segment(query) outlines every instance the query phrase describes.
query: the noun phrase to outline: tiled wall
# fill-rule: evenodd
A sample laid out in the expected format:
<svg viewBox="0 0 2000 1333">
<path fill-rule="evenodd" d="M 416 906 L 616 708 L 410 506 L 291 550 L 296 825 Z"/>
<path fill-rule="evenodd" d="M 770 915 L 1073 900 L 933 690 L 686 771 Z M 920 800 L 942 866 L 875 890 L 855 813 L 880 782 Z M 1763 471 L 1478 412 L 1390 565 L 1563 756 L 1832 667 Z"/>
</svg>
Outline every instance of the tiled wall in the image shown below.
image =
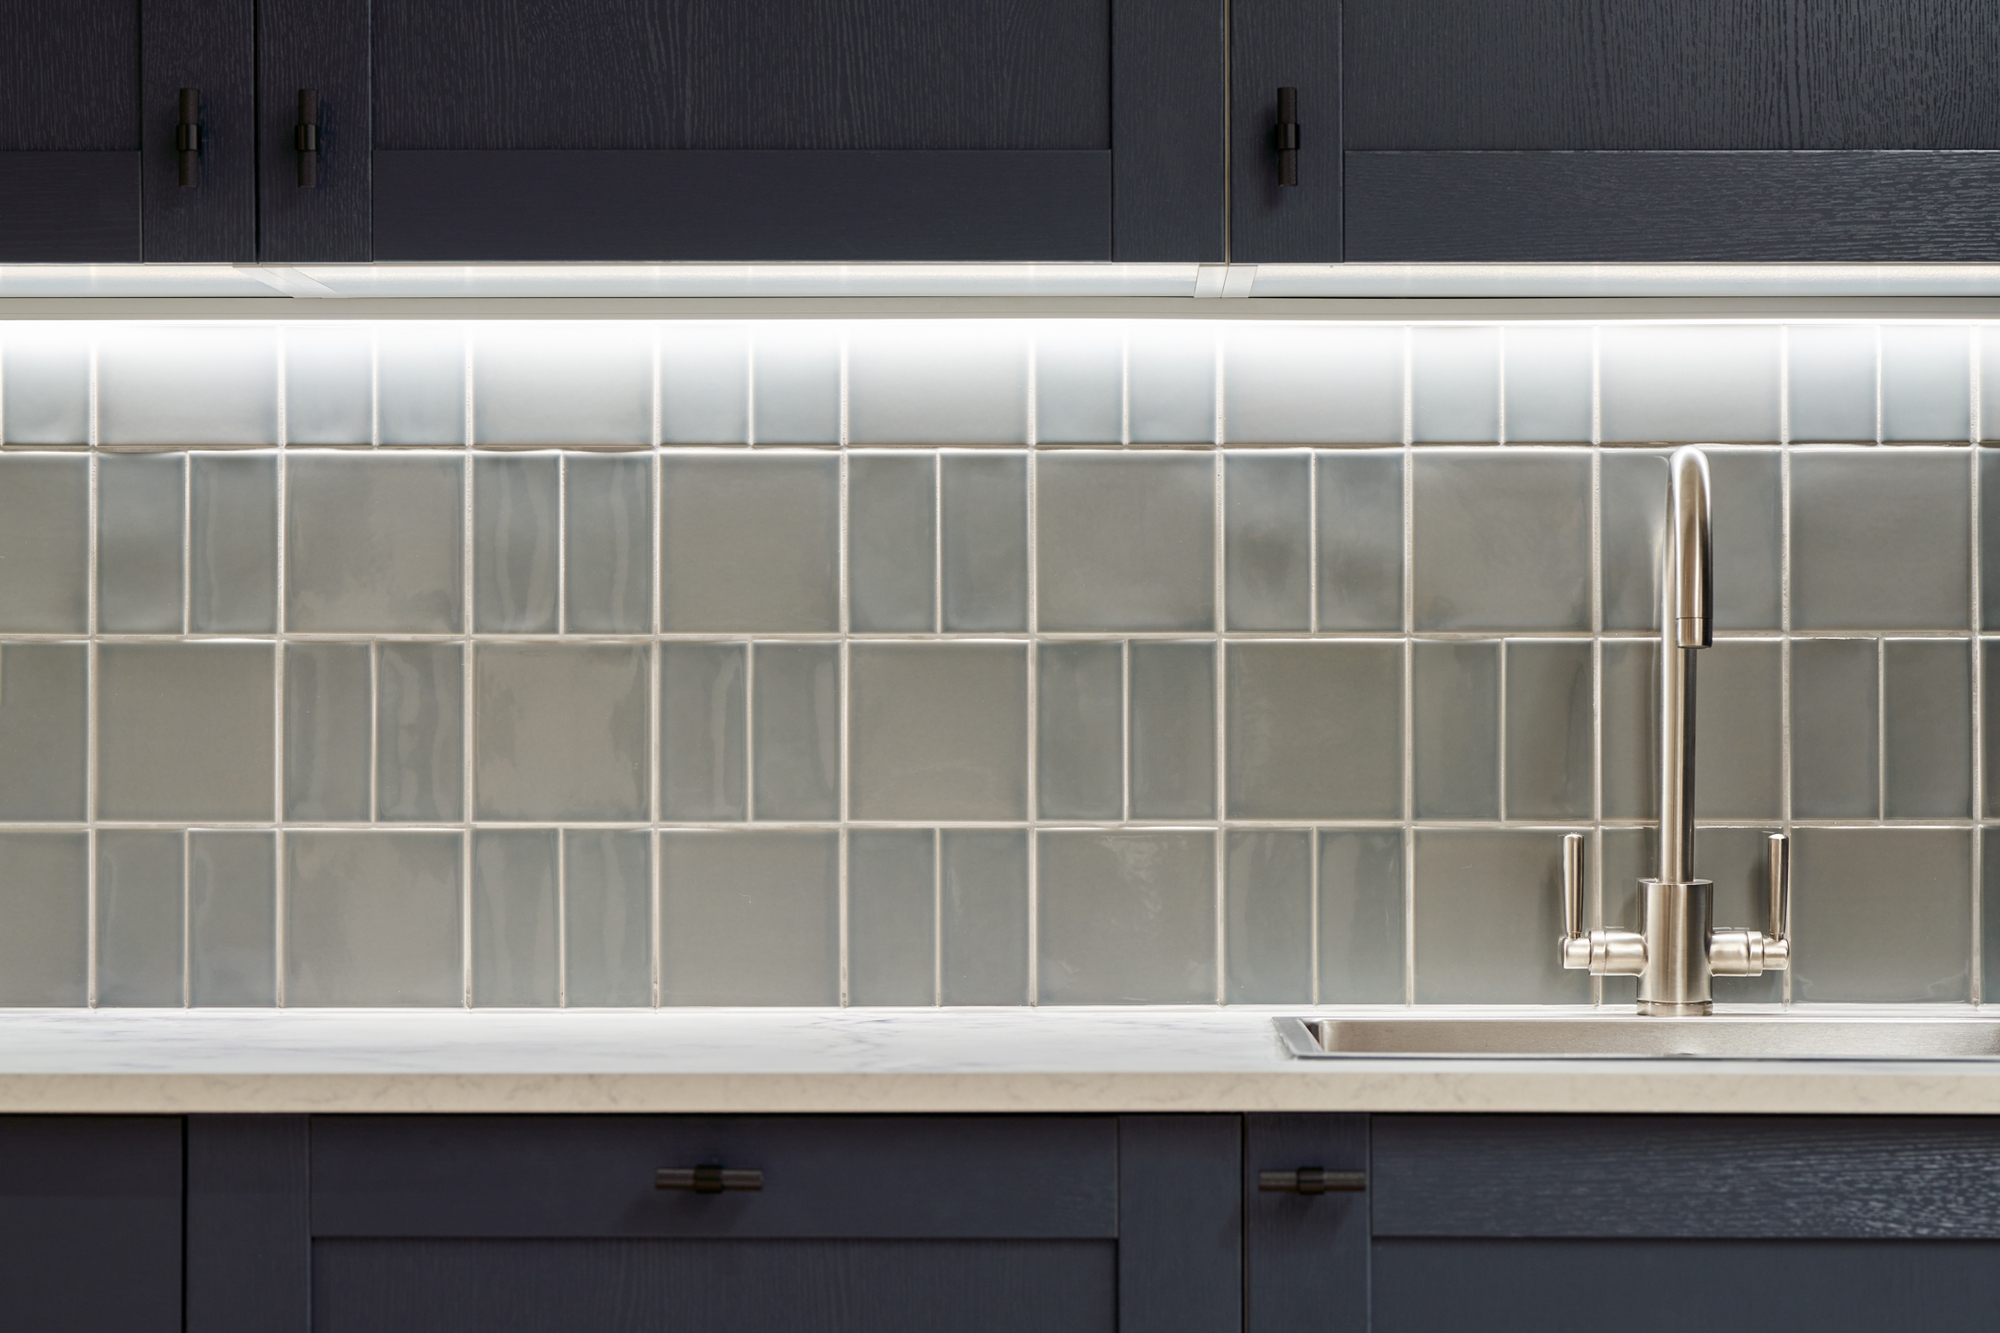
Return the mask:
<svg viewBox="0 0 2000 1333">
<path fill-rule="evenodd" d="M 1585 1002 L 1592 982 L 1556 968 L 1558 834 L 1588 830 L 1606 920 L 1630 920 L 1652 843 L 1653 626 L 1666 442 L 1713 441 L 1719 643 L 1699 658 L 1699 855 L 1726 924 L 1759 925 L 1761 832 L 1796 837 L 1796 975 L 1717 983 L 1733 999 L 1964 1001 L 1979 996 L 1982 925 L 2000 945 L 2000 901 L 1982 910 L 1982 843 L 2000 815 L 1978 737 L 1988 687 L 1978 634 L 2000 624 L 2000 453 L 1968 446 L 2000 430 L 2000 326 L 1829 323 L 1416 325 L 1206 321 L 806 321 L 718 323 L 0 324 L 0 1005 L 541 1005 Z"/>
</svg>

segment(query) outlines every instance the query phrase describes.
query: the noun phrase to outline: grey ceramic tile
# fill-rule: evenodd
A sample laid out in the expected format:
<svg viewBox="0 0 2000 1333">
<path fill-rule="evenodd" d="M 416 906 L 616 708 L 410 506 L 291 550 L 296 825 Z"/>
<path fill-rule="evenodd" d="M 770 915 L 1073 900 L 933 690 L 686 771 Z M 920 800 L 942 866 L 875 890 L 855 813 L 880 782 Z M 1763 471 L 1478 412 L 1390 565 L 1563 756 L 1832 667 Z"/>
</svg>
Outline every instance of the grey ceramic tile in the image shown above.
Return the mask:
<svg viewBox="0 0 2000 1333">
<path fill-rule="evenodd" d="M 1415 625 L 1418 630 L 1589 629 L 1590 462 L 1584 453 L 1474 454 L 1422 453 L 1415 459 L 1413 508 Z"/>
<path fill-rule="evenodd" d="M 1968 830 L 1882 828 L 1878 829 L 1801 829 L 1794 831 L 1794 932 L 1793 993 L 1795 1000 L 1848 1002 L 1963 1001 L 1968 998 L 1971 848 Z"/>
<path fill-rule="evenodd" d="M 558 831 L 551 829 L 530 830 L 480 830 L 474 834 L 472 902 L 472 1003 L 476 1006 L 510 1007 L 553 1006 L 558 1002 L 557 889 Z"/>
<path fill-rule="evenodd" d="M 1780 814 L 1782 707 L 1780 689 L 1780 644 L 1767 641 L 1728 640 L 1700 652 L 1697 662 L 1699 705 L 1696 711 L 1696 815 L 1704 819 L 1766 819 Z"/>
<path fill-rule="evenodd" d="M 1115 643 L 1045 643 L 1038 645 L 1038 702 L 1037 797 L 1041 819 L 1121 819 L 1124 807 L 1124 647 Z"/>
<path fill-rule="evenodd" d="M 1227 458 L 1225 472 L 1225 600 L 1228 628 L 1236 630 L 1304 630 L 1310 627 L 1312 543 L 1311 522 L 1311 458 L 1305 453 L 1235 454 Z"/>
<path fill-rule="evenodd" d="M 849 652 L 850 815 L 862 819 L 1021 819 L 1026 817 L 1026 656 L 1022 646 L 998 644 L 856 645 Z"/>
<path fill-rule="evenodd" d="M 662 459 L 662 627 L 669 631 L 831 631 L 838 628 L 838 461 L 831 457 L 678 457 Z"/>
<path fill-rule="evenodd" d="M 1969 616 L 1969 461 L 1964 452 L 1919 453 L 1837 450 L 1799 452 L 1792 459 L 1792 611 L 1794 628 L 1964 628 Z"/>
<path fill-rule="evenodd" d="M 666 1005 L 830 1005 L 838 1003 L 838 837 L 832 832 L 757 831 L 751 832 L 678 831 L 660 835 L 660 995 Z"/>
<path fill-rule="evenodd" d="M 1125 325 L 1127 438 L 1131 443 L 1208 444 L 1217 440 L 1214 331 L 1193 322 L 1161 321 Z"/>
<path fill-rule="evenodd" d="M 1657 650 L 1654 641 L 1606 641 L 1602 648 L 1602 808 L 1605 818 L 1656 818 L 1658 813 L 1657 778 Z M 1698 675 L 1705 685 L 1707 674 L 1698 666 Z"/>
<path fill-rule="evenodd" d="M 1977 834 L 1982 840 L 1982 882 L 1980 889 L 1982 908 L 1982 939 L 1978 942 L 1983 954 L 1982 996 L 2000 988 L 1983 980 L 1985 976 L 2000 976 L 2000 931 L 2000 829 L 1986 828 Z"/>
<path fill-rule="evenodd" d="M 1589 819 L 1592 811 L 1592 748 L 1593 663 L 1590 643 L 1516 641 L 1506 644 L 1506 788 L 1504 816 L 1510 819 Z"/>
<path fill-rule="evenodd" d="M 285 1003 L 292 1007 L 365 1006 L 459 1006 L 464 1000 L 461 943 L 461 835 L 454 832 L 291 832 L 285 840 Z"/>
<path fill-rule="evenodd" d="M 935 968 L 937 868 L 932 830 L 857 830 L 848 836 L 849 939 L 848 944 L 849 999 L 856 1006 L 929 1006 L 938 1002 Z"/>
<path fill-rule="evenodd" d="M 1875 441 L 1878 429 L 1877 394 L 1877 331 L 1873 325 L 1797 325 L 1788 329 L 1789 439 L 1797 443 Z"/>
<path fill-rule="evenodd" d="M 492 633 L 554 633 L 558 628 L 558 598 L 561 490 L 557 455 L 543 454 L 474 456 L 474 621 L 477 631 Z"/>
<path fill-rule="evenodd" d="M 849 460 L 848 566 L 851 628 L 858 632 L 930 631 L 936 626 L 936 562 L 937 458 L 930 454 L 855 454 Z"/>
<path fill-rule="evenodd" d="M 1797 641 L 1792 646 L 1793 815 L 1800 818 L 1878 818 L 1879 809 L 1877 642 L 1871 638 Z"/>
<path fill-rule="evenodd" d="M 1227 667 L 1228 818 L 1396 818 L 1402 815 L 1402 649 L 1396 644 L 1284 643 L 1238 643 L 1229 647 Z"/>
<path fill-rule="evenodd" d="M 747 818 L 746 646 L 733 644 L 669 643 L 661 645 L 660 709 L 661 815 L 668 820 L 734 820 Z"/>
<path fill-rule="evenodd" d="M 1881 326 L 1881 401 L 1882 437 L 1883 442 L 1921 441 L 1965 444 L 1971 435 L 1971 380 L 1970 331 L 1965 325 L 1919 326 L 1893 324 Z"/>
<path fill-rule="evenodd" d="M 474 409 L 476 440 L 483 444 L 549 444 L 646 445 L 652 441 L 653 389 L 652 328 L 639 322 L 601 321 L 588 323 L 494 322 L 481 325 L 475 338 Z"/>
<path fill-rule="evenodd" d="M 1602 615 L 1606 630 L 1657 629 L 1663 559 L 1666 493 L 1669 477 L 1665 453 L 1650 451 L 1606 451 L 1601 460 L 1599 488 Z M 1734 569 L 1718 560 L 1715 587 L 1718 594 L 1731 581 Z"/>
<path fill-rule="evenodd" d="M 1212 819 L 1216 817 L 1215 745 L 1215 649 L 1209 644 L 1134 642 L 1130 649 L 1130 683 L 1131 813 L 1136 819 Z"/>
<path fill-rule="evenodd" d="M 1319 833 L 1319 1003 L 1395 1003 L 1404 1000 L 1406 919 L 1403 833 L 1399 830 L 1324 830 Z"/>
<path fill-rule="evenodd" d="M 652 964 L 650 946 L 652 901 L 650 835 L 642 830 L 571 830 L 564 833 L 565 975 L 565 1003 L 570 1007 L 646 1007 L 652 1004 Z"/>
<path fill-rule="evenodd" d="M 84 833 L 0 832 L 0 917 L 10 924 L 0 935 L 0 1007 L 79 1007 L 87 1002 L 88 896 L 87 886 L 88 840 Z"/>
<path fill-rule="evenodd" d="M 97 1003 L 102 1007 L 179 1007 L 183 1006 L 184 834 L 171 831 L 103 830 L 97 837 L 96 911 Z"/>
<path fill-rule="evenodd" d="M 776 321 L 757 325 L 752 336 L 752 397 L 751 440 L 758 445 L 841 443 L 841 357 L 839 325 L 815 321 Z"/>
<path fill-rule="evenodd" d="M 267 832 L 190 832 L 188 883 L 190 1003 L 197 1007 L 268 1006 L 276 1002 L 276 940 L 275 837 Z"/>
<path fill-rule="evenodd" d="M 374 333 L 367 325 L 287 326 L 284 335 L 284 353 L 286 442 L 295 445 L 365 445 L 374 442 Z"/>
<path fill-rule="evenodd" d="M 1884 757 L 1885 815 L 1890 818 L 1940 817 L 1963 818 L 1971 817 L 1972 726 L 1971 721 L 1971 654 L 1966 643 L 1940 640 L 1889 640 L 1884 646 Z"/>
<path fill-rule="evenodd" d="M 1028 984 L 1029 960 L 1028 833 L 1017 830 L 956 830 L 939 831 L 940 919 L 942 1003 L 960 1005 L 1019 1005 L 1032 1002 Z"/>
<path fill-rule="evenodd" d="M 1493 443 L 1501 439 L 1501 330 L 1494 326 L 1455 327 L 1418 325 L 1411 329 L 1412 439 L 1418 443 Z"/>
<path fill-rule="evenodd" d="M 935 320 L 873 320 L 852 325 L 848 335 L 848 439 L 855 444 L 1026 444 L 1028 425 L 1028 343 L 1019 321 L 955 321 L 941 326 Z"/>
<path fill-rule="evenodd" d="M 983 455 L 944 453 L 940 460 L 940 564 L 942 575 L 942 628 L 948 631 L 1017 631 L 1027 628 L 1027 531 L 1026 508 L 1027 457 L 1019 454 Z"/>
<path fill-rule="evenodd" d="M 1401 630 L 1404 622 L 1404 458 L 1401 451 L 1321 452 L 1317 465 L 1318 517 L 1318 611 L 1321 630 Z"/>
<path fill-rule="evenodd" d="M 105 444 L 272 444 L 278 441 L 277 405 L 278 391 L 277 332 L 269 325 L 215 326 L 164 324 L 115 324 L 99 334 L 97 357 L 98 440 Z"/>
<path fill-rule="evenodd" d="M 1777 441 L 1780 435 L 1780 329 L 1769 326 L 1609 324 L 1600 329 L 1601 438 L 1606 442 Z"/>
<path fill-rule="evenodd" d="M 0 632 L 80 632 L 87 629 L 87 577 L 89 536 L 89 461 L 83 456 L 20 454 L 0 457 Z"/>
<path fill-rule="evenodd" d="M 1037 330 L 1035 341 L 1037 441 L 1042 444 L 1121 443 L 1124 429 L 1124 332 L 1120 325 L 1107 321 L 1054 321 Z"/>
<path fill-rule="evenodd" d="M 1396 325 L 1275 325 L 1246 321 L 1230 325 L 1225 336 L 1226 438 L 1232 444 L 1329 442 L 1399 444 L 1405 439 L 1404 402 L 1405 352 L 1403 328 Z"/>
<path fill-rule="evenodd" d="M 0 438 L 8 444 L 81 445 L 89 440 L 90 337 L 86 327 L 16 322 L 0 338 L 0 404 L 4 404 L 4 421 L 0 421 Z"/>
<path fill-rule="evenodd" d="M 1586 973 L 1563 970 L 1552 943 L 1561 933 L 1560 871 L 1561 843 L 1557 832 L 1537 830 L 1419 830 L 1415 839 L 1415 982 L 1417 1003 L 1583 1003 L 1590 997 L 1589 979 Z"/>
<path fill-rule="evenodd" d="M 1979 529 L 1981 536 L 1978 558 L 1980 571 L 1980 627 L 1987 629 L 2000 628 L 2000 450 L 1982 448 L 1976 451 L 1979 486 Z M 2000 375 L 1996 375 L 1995 392 L 1995 417 L 2000 417 Z M 2000 332 L 1996 332 L 1994 342 L 2000 342 Z"/>
<path fill-rule="evenodd" d="M 98 815 L 107 819 L 181 820 L 264 820 L 273 816 L 273 725 L 274 647 L 267 644 L 120 644 L 105 644 L 98 649 Z"/>
<path fill-rule="evenodd" d="M 652 575 L 652 462 L 645 456 L 574 453 L 565 458 L 565 625 L 571 633 L 637 633 L 650 629 L 653 600 Z"/>
<path fill-rule="evenodd" d="M 1206 455 L 1075 453 L 1041 458 L 1037 466 L 1037 500 L 1039 624 L 1043 630 L 1198 630 L 1214 628 L 1214 464 Z"/>
<path fill-rule="evenodd" d="M 746 444 L 749 426 L 749 339 L 746 325 L 726 323 L 686 323 L 674 321 L 659 328 L 662 389 L 661 424 L 663 441 L 672 444 Z"/>
<path fill-rule="evenodd" d="M 1986 819 L 2000 815 L 2000 720 L 1996 720 L 1993 708 L 1989 705 L 1982 709 L 1985 734 L 1982 741 L 1983 786 L 1985 810 L 1981 813 Z M 1992 640 L 1980 643 L 1981 663 L 1982 700 L 2000 700 L 2000 654 Z M 2000 974 L 1996 974 L 1995 998 L 2000 1000 Z"/>
<path fill-rule="evenodd" d="M 111 455 L 98 459 L 98 628 L 113 633 L 179 633 L 183 627 L 183 520 L 187 499 L 187 460 L 184 454 Z"/>
<path fill-rule="evenodd" d="M 466 442 L 465 388 L 467 355 L 463 330 L 456 325 L 411 321 L 385 321 L 378 326 L 377 369 L 379 442 L 390 445 L 454 445 Z"/>
<path fill-rule="evenodd" d="M 1781 623 L 1781 568 L 1783 541 L 1783 508 L 1780 458 L 1776 451 L 1712 452 L 1709 456 L 1711 480 L 1712 559 L 1719 576 L 1715 580 L 1715 622 L 1722 629 L 1777 629 Z"/>
<path fill-rule="evenodd" d="M 268 633 L 276 627 L 278 531 L 275 454 L 195 454 L 191 456 L 190 623 L 195 632 Z"/>
<path fill-rule="evenodd" d="M 80 821 L 85 817 L 86 699 L 87 649 L 77 644 L 0 644 L 0 821 Z"/>
<path fill-rule="evenodd" d="M 1593 330 L 1585 325 L 1535 324 L 1508 326 L 1504 334 L 1504 437 L 1508 442 L 1531 443 L 1590 442 L 1593 438 Z"/>
<path fill-rule="evenodd" d="M 754 645 L 754 817 L 761 819 L 801 820 L 832 819 L 839 817 L 840 738 L 839 715 L 839 646 L 834 644 L 766 643 Z"/>
<path fill-rule="evenodd" d="M 1413 697 L 1415 816 L 1424 819 L 1491 819 L 1499 817 L 1500 644 L 1491 642 L 1418 642 L 1414 648 Z"/>
<path fill-rule="evenodd" d="M 369 644 L 289 643 L 285 649 L 285 817 L 294 821 L 369 820 L 373 670 Z"/>
<path fill-rule="evenodd" d="M 459 820 L 463 809 L 463 714 L 464 680 L 462 650 L 457 644 L 383 643 L 377 648 L 376 818 L 393 821 L 429 822 Z"/>
<path fill-rule="evenodd" d="M 1216 996 L 1215 834 L 1195 831 L 1058 831 L 1039 834 L 1039 1001 L 1050 1004 L 1212 1003 Z"/>
<path fill-rule="evenodd" d="M 1312 832 L 1308 830 L 1259 830 L 1228 832 L 1226 854 L 1226 1000 L 1230 1003 L 1310 1003 L 1312 999 Z"/>
<path fill-rule="evenodd" d="M 461 459 L 444 455 L 376 456 L 360 454 L 303 454 L 287 460 L 287 629 L 314 632 L 457 632 L 461 625 L 463 485 Z"/>
<path fill-rule="evenodd" d="M 577 819 L 601 821 L 644 819 L 648 808 L 648 668 L 646 648 L 620 645 L 490 645 L 477 649 L 475 698 L 476 810 L 483 819 Z"/>
</svg>

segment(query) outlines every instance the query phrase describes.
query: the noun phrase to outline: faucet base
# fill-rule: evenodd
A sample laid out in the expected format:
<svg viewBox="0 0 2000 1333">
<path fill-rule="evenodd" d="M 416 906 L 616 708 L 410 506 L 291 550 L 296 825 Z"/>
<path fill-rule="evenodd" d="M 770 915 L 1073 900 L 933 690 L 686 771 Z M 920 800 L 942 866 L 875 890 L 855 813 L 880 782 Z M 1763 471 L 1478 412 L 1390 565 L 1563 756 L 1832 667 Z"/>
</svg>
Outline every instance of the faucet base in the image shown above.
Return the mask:
<svg viewBox="0 0 2000 1333">
<path fill-rule="evenodd" d="M 1708 1016 L 1712 1014 L 1712 1002 L 1680 1003 L 1661 1001 L 1640 1001 L 1637 1006 L 1637 1014 L 1642 1017 L 1687 1017 Z"/>
</svg>

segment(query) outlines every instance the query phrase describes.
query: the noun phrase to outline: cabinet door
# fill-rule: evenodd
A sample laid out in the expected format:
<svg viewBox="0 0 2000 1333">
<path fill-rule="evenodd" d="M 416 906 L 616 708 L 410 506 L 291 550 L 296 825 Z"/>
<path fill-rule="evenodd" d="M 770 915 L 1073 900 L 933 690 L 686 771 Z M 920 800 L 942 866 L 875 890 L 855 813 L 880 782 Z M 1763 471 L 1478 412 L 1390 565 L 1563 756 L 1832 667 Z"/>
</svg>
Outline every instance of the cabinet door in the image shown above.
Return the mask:
<svg viewBox="0 0 2000 1333">
<path fill-rule="evenodd" d="M 256 260 L 255 173 L 254 0 L 141 0 L 140 137 L 143 149 L 144 260 L 156 263 L 246 263 Z M 199 136 L 193 171 L 183 175 L 179 137 L 184 89 L 192 91 Z"/>
<path fill-rule="evenodd" d="M 1342 257 L 1341 5 L 1335 0 L 1234 0 L 1231 6 L 1231 78 L 1230 261 L 1241 263 L 1337 263 Z M 1291 88 L 1297 139 L 1290 184 L 1284 183 L 1279 149 L 1280 89 Z"/>
<path fill-rule="evenodd" d="M 1364 1115 L 1273 1114 L 1247 1116 L 1243 1171 L 1245 1279 L 1248 1333 L 1369 1333 L 1369 1283 L 1368 1117 Z M 1265 1188 L 1265 1172 L 1294 1173 L 1302 1168 L 1362 1173 L 1363 1189 L 1311 1193 Z"/>
</svg>

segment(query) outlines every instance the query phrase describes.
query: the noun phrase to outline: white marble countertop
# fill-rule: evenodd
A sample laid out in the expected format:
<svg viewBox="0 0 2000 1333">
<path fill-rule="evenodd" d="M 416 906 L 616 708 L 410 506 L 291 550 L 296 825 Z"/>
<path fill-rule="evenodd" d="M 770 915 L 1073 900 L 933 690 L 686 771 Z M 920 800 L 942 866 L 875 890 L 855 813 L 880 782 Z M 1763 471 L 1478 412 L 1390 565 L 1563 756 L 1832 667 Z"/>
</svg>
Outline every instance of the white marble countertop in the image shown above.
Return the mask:
<svg viewBox="0 0 2000 1333">
<path fill-rule="evenodd" d="M 1409 1111 L 1848 1113 L 2000 1113 L 2000 1060 L 1897 1062 L 1658 1060 L 1291 1059 L 1278 1040 L 1271 1018 L 1305 1008 L 1123 1008 L 1091 1009 L 520 1011 L 398 1010 L 119 1011 L 0 1010 L 0 1113 L 373 1112 L 910 1112 Z"/>
</svg>

